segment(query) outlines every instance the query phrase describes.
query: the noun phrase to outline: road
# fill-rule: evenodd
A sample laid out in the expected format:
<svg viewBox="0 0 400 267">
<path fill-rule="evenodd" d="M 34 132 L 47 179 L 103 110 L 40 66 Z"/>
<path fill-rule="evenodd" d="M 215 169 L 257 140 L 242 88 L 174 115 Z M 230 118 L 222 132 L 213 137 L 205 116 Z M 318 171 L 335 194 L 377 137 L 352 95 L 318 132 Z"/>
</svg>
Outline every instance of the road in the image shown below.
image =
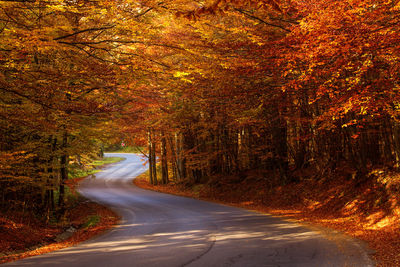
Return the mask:
<svg viewBox="0 0 400 267">
<path fill-rule="evenodd" d="M 133 186 L 131 180 L 147 169 L 140 157 L 133 154 L 106 154 L 106 156 L 115 156 L 127 158 L 122 162 L 112 165 L 92 178 L 85 179 L 80 187 L 80 192 L 88 198 L 108 206 L 122 216 L 121 224 L 112 230 L 94 239 L 82 243 L 76 246 L 10 263 L 3 266 L 49 266 L 64 267 L 83 266 L 87 267 L 138 266 L 197 266 L 201 267 L 216 266 L 345 266 L 374 266 L 358 242 L 347 238 L 338 242 L 334 239 L 328 240 L 323 234 L 300 225 L 267 215 L 232 207 L 144 190 Z"/>
</svg>

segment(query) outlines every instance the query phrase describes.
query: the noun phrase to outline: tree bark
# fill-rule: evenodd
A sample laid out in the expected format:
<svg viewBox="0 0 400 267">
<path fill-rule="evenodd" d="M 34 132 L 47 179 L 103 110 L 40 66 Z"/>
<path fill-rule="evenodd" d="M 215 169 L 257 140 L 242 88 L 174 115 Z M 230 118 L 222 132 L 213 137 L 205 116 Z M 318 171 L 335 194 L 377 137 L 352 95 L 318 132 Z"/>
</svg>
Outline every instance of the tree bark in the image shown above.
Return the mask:
<svg viewBox="0 0 400 267">
<path fill-rule="evenodd" d="M 151 131 L 149 128 L 148 133 L 148 153 L 149 171 L 149 182 L 150 184 L 154 184 L 153 169 L 153 159 L 152 146 L 153 148 L 152 142 Z"/>
<path fill-rule="evenodd" d="M 61 217 L 64 215 L 65 211 L 65 182 L 68 178 L 68 156 L 67 151 L 68 139 L 68 135 L 67 131 L 64 126 L 63 136 L 62 139 L 61 148 L 62 154 L 60 160 L 60 175 L 59 194 L 59 198 L 58 202 L 59 206 L 59 216 Z"/>
<path fill-rule="evenodd" d="M 168 164 L 167 153 L 167 149 L 165 133 L 163 131 L 161 138 L 161 153 L 162 171 L 162 183 L 165 184 L 169 183 L 168 170 Z"/>
<path fill-rule="evenodd" d="M 156 162 L 157 164 L 156 155 L 156 144 L 154 138 L 153 139 L 151 145 L 152 163 L 153 180 L 153 184 L 156 185 L 158 184 L 157 175 L 157 169 Z"/>
</svg>

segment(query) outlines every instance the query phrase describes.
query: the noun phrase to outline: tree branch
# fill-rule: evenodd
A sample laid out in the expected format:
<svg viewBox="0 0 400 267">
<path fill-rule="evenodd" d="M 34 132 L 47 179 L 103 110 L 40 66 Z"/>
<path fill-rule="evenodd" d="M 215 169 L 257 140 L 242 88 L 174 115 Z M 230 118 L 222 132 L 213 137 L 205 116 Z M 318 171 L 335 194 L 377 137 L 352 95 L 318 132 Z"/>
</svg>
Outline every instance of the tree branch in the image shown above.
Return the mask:
<svg viewBox="0 0 400 267">
<path fill-rule="evenodd" d="M 69 34 L 55 38 L 53 39 L 55 40 L 59 40 L 63 39 L 77 35 L 81 33 L 92 31 L 100 31 L 113 28 L 116 26 L 114 25 L 110 25 L 108 26 L 100 27 L 90 28 L 82 30 Z"/>
<path fill-rule="evenodd" d="M 260 18 L 248 13 L 246 11 L 236 8 L 233 9 L 244 15 L 248 17 L 258 21 L 269 26 L 276 27 L 288 32 L 290 32 L 290 30 L 289 30 L 284 27 L 280 25 L 274 24 L 267 22 Z"/>
<path fill-rule="evenodd" d="M 33 3 L 37 0 L 0 0 L 0 2 L 17 2 L 24 3 L 26 2 Z"/>
</svg>

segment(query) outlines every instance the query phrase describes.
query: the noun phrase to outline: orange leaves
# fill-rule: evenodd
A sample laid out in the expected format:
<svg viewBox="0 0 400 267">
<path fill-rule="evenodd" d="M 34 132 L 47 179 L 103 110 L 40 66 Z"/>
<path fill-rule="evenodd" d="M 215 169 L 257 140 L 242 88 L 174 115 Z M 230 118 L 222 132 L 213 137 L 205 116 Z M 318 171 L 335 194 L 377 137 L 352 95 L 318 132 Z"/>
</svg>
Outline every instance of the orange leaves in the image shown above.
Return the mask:
<svg viewBox="0 0 400 267">
<path fill-rule="evenodd" d="M 295 62 L 288 65 L 284 77 L 294 79 L 289 85 L 295 90 L 308 87 L 317 88 L 311 102 L 316 105 L 329 102 L 333 107 L 326 112 L 336 111 L 343 114 L 355 112 L 361 115 L 369 115 L 361 111 L 368 109 L 372 112 L 378 106 L 393 105 L 393 97 L 381 97 L 384 95 L 389 96 L 398 80 L 390 74 L 390 68 L 397 68 L 392 60 L 400 55 L 391 48 L 398 47 L 392 40 L 400 37 L 393 27 L 395 22 L 390 5 L 384 1 L 377 1 L 373 2 L 353 0 L 341 1 L 311 1 L 296 1 L 303 6 L 304 17 L 297 26 L 292 26 L 292 32 L 285 41 L 291 45 L 284 57 Z M 287 76 L 297 68 L 298 75 Z"/>
<path fill-rule="evenodd" d="M 11 152 L 0 152 L 0 181 L 3 180 L 8 181 L 12 181 L 20 183 L 28 182 L 32 182 L 32 178 L 28 175 L 25 174 L 18 169 L 18 167 L 25 164 L 35 156 L 34 154 L 23 151 Z M 28 166 L 25 167 L 28 169 Z"/>
<path fill-rule="evenodd" d="M 119 218 L 114 212 L 96 203 L 89 203 L 85 202 L 78 205 L 66 215 L 71 222 L 72 226 L 79 227 L 87 222 L 88 216 L 96 214 L 100 216 L 100 222 L 95 225 L 88 228 L 81 228 L 71 237 L 65 241 L 55 242 L 54 239 L 66 228 L 62 225 L 54 226 L 49 226 L 42 223 L 32 216 L 18 214 L 1 214 L 0 221 L 0 227 L 4 227 L 5 231 L 0 231 L 0 254 L 5 253 L 10 255 L 5 254 L 0 256 L 0 263 L 10 262 L 15 260 L 42 254 L 56 250 L 72 246 L 91 238 L 108 229 L 112 228 L 117 222 Z M 17 221 L 22 223 L 14 223 Z"/>
<path fill-rule="evenodd" d="M 216 15 L 223 16 L 225 13 L 238 8 L 245 7 L 251 9 L 267 10 L 273 12 L 280 14 L 284 14 L 291 8 L 290 1 L 266 0 L 258 1 L 252 0 L 248 1 L 238 0 L 211 0 L 204 3 L 189 11 L 180 11 L 176 12 L 176 16 L 180 17 L 184 17 L 191 20 L 196 20 L 201 19 L 202 16 L 207 15 Z"/>
</svg>

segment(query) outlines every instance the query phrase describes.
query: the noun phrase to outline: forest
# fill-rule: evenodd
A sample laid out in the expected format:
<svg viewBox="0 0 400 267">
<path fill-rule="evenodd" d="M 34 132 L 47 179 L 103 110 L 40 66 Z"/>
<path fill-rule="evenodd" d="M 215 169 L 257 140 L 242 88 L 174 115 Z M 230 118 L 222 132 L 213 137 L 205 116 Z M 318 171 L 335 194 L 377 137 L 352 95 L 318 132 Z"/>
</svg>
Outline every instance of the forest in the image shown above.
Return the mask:
<svg viewBox="0 0 400 267">
<path fill-rule="evenodd" d="M 397 172 L 400 161 L 400 3 L 396 0 L 200 0 L 137 0 L 12 0 L 0 2 L 0 207 L 1 211 L 28 210 L 47 218 L 65 213 L 65 189 L 69 170 L 84 165 L 102 152 L 106 145 L 123 143 L 141 147 L 150 165 L 150 184 L 177 182 L 192 184 L 213 182 L 228 176 L 240 181 L 255 172 L 273 186 L 283 186 L 307 179 L 320 180 L 339 171 L 348 179 L 360 184 L 371 178 L 370 171 L 377 167 Z M 160 172 L 155 171 L 159 160 Z"/>
</svg>

